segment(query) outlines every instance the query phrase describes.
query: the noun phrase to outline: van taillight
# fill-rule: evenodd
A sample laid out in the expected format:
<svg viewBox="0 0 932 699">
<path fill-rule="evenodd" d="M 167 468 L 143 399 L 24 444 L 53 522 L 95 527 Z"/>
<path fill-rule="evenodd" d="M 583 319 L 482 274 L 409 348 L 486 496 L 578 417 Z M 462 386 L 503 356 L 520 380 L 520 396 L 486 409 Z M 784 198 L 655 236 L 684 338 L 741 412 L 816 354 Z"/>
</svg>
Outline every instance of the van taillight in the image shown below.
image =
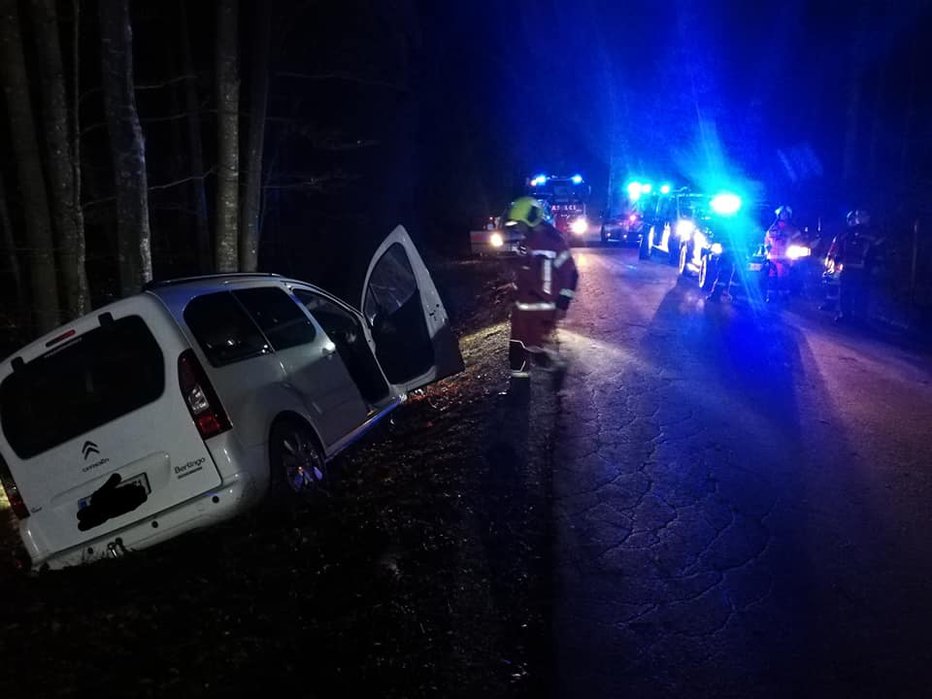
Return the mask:
<svg viewBox="0 0 932 699">
<path fill-rule="evenodd" d="M 15 515 L 20 519 L 24 519 L 29 517 L 29 511 L 23 499 L 8 467 L 2 456 L 0 456 L 0 480 Z"/>
<path fill-rule="evenodd" d="M 231 423 L 204 371 L 193 351 L 189 349 L 184 351 L 179 357 L 178 364 L 179 385 L 186 404 L 202 438 L 207 439 L 231 429 Z"/>
</svg>

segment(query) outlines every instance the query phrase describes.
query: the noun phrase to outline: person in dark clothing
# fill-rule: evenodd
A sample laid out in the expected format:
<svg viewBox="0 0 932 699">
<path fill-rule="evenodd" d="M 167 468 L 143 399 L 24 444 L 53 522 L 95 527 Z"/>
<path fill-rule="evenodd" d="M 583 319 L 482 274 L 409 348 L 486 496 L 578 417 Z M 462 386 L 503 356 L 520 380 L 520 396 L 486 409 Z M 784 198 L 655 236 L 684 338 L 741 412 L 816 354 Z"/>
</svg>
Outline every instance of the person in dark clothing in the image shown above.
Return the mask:
<svg viewBox="0 0 932 699">
<path fill-rule="evenodd" d="M 847 229 L 834 239 L 827 256 L 839 272 L 839 314 L 835 317 L 836 322 L 862 322 L 866 320 L 869 302 L 869 280 L 878 240 L 870 227 L 870 217 L 866 211 L 857 209 L 850 212 L 847 216 Z"/>
<path fill-rule="evenodd" d="M 730 291 L 731 286 L 736 269 L 736 262 L 733 250 L 729 248 L 720 255 L 716 271 L 716 277 L 713 283 L 711 292 L 706 298 L 707 301 L 717 303 L 721 301 L 723 294 Z"/>
</svg>

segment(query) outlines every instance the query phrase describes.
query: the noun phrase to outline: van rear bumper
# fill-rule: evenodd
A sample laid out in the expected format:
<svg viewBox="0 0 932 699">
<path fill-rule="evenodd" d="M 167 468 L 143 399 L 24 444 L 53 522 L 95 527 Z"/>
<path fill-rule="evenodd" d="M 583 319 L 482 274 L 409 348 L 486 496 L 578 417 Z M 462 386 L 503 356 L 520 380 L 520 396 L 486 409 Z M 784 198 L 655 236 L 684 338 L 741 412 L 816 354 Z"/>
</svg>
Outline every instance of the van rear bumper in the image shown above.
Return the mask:
<svg viewBox="0 0 932 699">
<path fill-rule="evenodd" d="M 149 547 L 188 531 L 211 525 L 230 518 L 246 510 L 258 500 L 261 494 L 252 474 L 243 470 L 226 478 L 223 484 L 177 506 L 170 508 L 120 529 L 109 532 L 104 536 L 85 542 L 78 546 L 48 555 L 42 555 L 28 529 L 28 521 L 22 523 L 21 528 L 22 539 L 32 561 L 33 570 L 47 566 L 53 570 L 90 562 Z"/>
</svg>

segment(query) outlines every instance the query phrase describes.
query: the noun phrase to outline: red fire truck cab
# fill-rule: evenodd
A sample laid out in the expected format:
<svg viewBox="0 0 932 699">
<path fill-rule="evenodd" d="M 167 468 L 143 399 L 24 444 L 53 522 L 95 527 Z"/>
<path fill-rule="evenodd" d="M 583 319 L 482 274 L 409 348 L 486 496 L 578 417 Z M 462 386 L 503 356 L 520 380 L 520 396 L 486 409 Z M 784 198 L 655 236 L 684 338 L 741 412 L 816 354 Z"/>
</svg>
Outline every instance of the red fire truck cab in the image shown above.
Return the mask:
<svg viewBox="0 0 932 699">
<path fill-rule="evenodd" d="M 581 175 L 563 176 L 554 176 L 543 174 L 537 174 L 528 178 L 526 193 L 548 204 L 554 219 L 554 226 L 572 241 L 582 241 L 588 232 L 592 224 L 589 217 L 588 203 L 592 188 L 586 183 Z"/>
</svg>

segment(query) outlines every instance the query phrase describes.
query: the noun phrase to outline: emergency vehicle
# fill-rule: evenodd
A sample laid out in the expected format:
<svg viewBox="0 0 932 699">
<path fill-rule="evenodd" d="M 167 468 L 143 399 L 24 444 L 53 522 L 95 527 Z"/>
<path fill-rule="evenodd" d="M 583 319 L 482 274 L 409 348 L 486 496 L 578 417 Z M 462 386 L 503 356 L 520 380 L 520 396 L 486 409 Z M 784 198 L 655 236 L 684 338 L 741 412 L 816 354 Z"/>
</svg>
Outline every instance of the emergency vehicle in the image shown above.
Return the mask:
<svg viewBox="0 0 932 699">
<path fill-rule="evenodd" d="M 579 174 L 568 176 L 553 176 L 545 174 L 538 174 L 527 179 L 526 194 L 540 200 L 549 205 L 555 227 L 563 233 L 570 243 L 583 241 L 591 226 L 588 207 L 591 188 Z"/>
<path fill-rule="evenodd" d="M 644 245 L 649 230 L 658 224 L 659 217 L 663 216 L 669 205 L 673 185 L 666 183 L 656 186 L 649 182 L 631 181 L 626 187 L 626 197 L 619 210 L 607 212 L 603 217 L 600 235 L 602 243 L 618 242 Z M 663 221 L 659 220 L 661 230 Z"/>
<path fill-rule="evenodd" d="M 523 237 L 520 232 L 513 227 L 505 226 L 506 211 L 499 216 L 491 216 L 482 221 L 475 222 L 470 231 L 470 250 L 473 255 L 482 256 L 508 256 L 516 254 Z"/>
</svg>

